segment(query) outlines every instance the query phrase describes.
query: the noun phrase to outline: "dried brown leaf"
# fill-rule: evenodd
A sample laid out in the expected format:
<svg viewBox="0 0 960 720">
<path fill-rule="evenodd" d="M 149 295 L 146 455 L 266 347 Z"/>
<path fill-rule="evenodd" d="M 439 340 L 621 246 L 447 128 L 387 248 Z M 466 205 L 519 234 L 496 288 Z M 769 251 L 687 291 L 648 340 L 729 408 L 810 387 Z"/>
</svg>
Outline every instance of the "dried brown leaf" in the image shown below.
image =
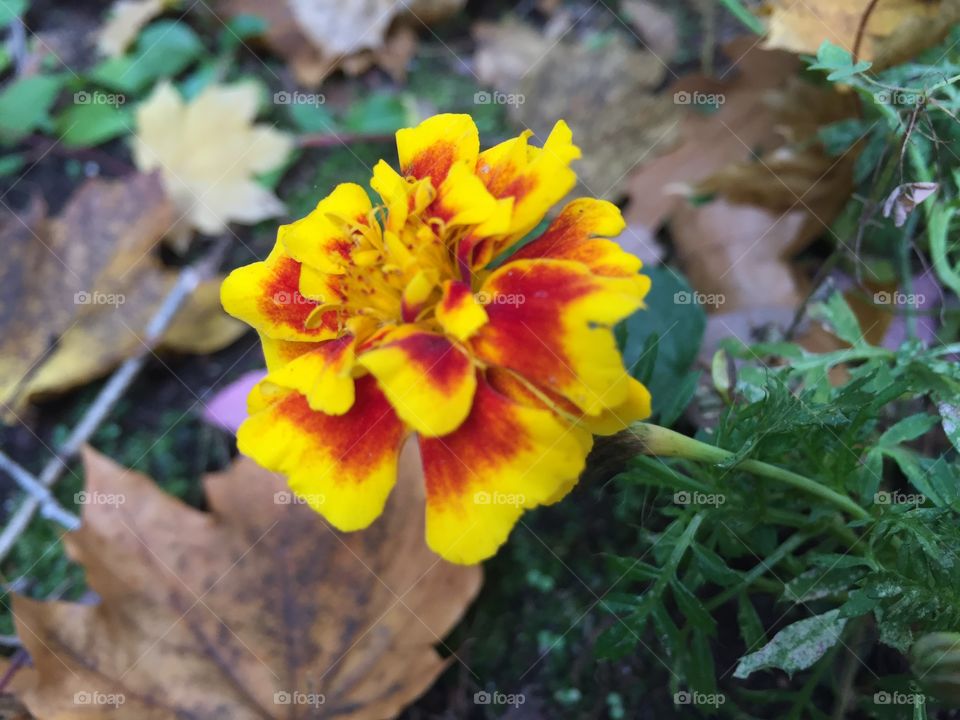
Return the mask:
<svg viewBox="0 0 960 720">
<path fill-rule="evenodd" d="M 637 50 L 623 35 L 572 41 L 559 27 L 543 33 L 510 19 L 495 25 L 485 24 L 474 29 L 478 44 L 475 62 L 480 80 L 502 92 L 515 121 L 544 138 L 558 118 L 566 120 L 573 130 L 575 142 L 583 149 L 583 158 L 576 164 L 583 194 L 617 199 L 629 173 L 638 164 L 669 149 L 679 129 L 680 109 L 670 97 L 655 92 L 668 71 L 663 61 L 651 52 Z"/>
<path fill-rule="evenodd" d="M 204 481 L 210 512 L 198 511 L 163 493 L 151 480 L 88 449 L 84 455 L 88 496 L 105 500 L 84 504 L 83 527 L 66 538 L 69 552 L 86 569 L 88 582 L 101 598 L 96 606 L 15 598 L 18 631 L 35 662 L 37 680 L 18 695 L 40 719 L 78 717 L 76 698 L 122 698 L 122 703 L 85 706 L 83 717 L 122 720 L 172 720 L 183 717 L 244 719 L 326 717 L 359 720 L 392 717 L 426 690 L 448 664 L 433 648 L 458 620 L 480 588 L 481 569 L 448 564 L 431 553 L 423 539 L 422 477 L 415 454 L 403 457 L 399 483 L 382 518 L 365 532 L 337 533 L 305 504 L 290 502 L 284 481 L 243 458 L 223 473 L 208 476 Z"/>
<path fill-rule="evenodd" d="M 153 250 L 176 216 L 156 176 L 136 175 L 119 181 L 92 179 L 77 191 L 58 218 L 47 219 L 42 204 L 35 202 L 24 216 L 0 215 L 0 239 L 8 255 L 2 274 L 0 362 L 0 401 L 14 414 L 32 397 L 64 391 L 102 375 L 143 348 L 142 338 L 147 324 L 174 283 L 178 272 L 161 264 Z M 187 303 L 170 327 L 171 348 L 186 352 L 209 352 L 235 341 L 245 328 L 220 310 L 216 280 L 210 280 Z"/>
<path fill-rule="evenodd" d="M 752 153 L 780 146 L 783 140 L 775 125 L 776 112 L 772 98 L 799 68 L 799 61 L 788 53 L 762 50 L 752 47 L 748 39 L 742 39 L 727 47 L 727 55 L 738 60 L 729 74 L 737 73 L 730 80 L 722 81 L 696 75 L 681 78 L 670 90 L 684 111 L 679 128 L 679 137 L 675 149 L 642 163 L 628 180 L 629 202 L 624 212 L 629 222 L 654 232 L 684 200 L 683 188 L 693 185 L 729 165 L 752 157 Z M 692 101 L 722 96 L 723 102 L 712 113 Z"/>
<path fill-rule="evenodd" d="M 901 62 L 942 40 L 953 23 L 960 19 L 960 3 L 956 0 L 883 0 L 874 4 L 869 0 L 770 0 L 763 9 L 769 17 L 765 47 L 788 50 L 797 53 L 814 54 L 825 40 L 842 47 L 852 53 L 856 50 L 858 58 L 873 61 L 876 67 L 885 67 Z M 860 47 L 856 48 L 858 34 L 865 17 Z"/>
<path fill-rule="evenodd" d="M 350 74 L 359 74 L 376 64 L 396 78 L 402 78 L 415 48 L 416 30 L 456 13 L 465 6 L 467 0 L 412 0 L 403 3 L 390 0 L 276 0 L 268 4 L 257 0 L 217 0 L 216 9 L 225 16 L 254 15 L 264 18 L 268 25 L 264 40 L 272 50 L 287 60 L 298 82 L 308 87 L 318 87 L 338 67 Z"/>
</svg>

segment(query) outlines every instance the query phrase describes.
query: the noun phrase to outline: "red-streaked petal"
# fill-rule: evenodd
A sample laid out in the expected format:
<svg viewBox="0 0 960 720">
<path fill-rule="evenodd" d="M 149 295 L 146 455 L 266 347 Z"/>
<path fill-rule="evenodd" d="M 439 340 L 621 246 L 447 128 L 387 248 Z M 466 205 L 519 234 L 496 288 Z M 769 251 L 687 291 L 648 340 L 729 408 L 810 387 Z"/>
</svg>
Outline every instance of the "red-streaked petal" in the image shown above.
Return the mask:
<svg viewBox="0 0 960 720">
<path fill-rule="evenodd" d="M 513 198 L 512 216 L 507 236 L 493 253 L 495 255 L 534 228 L 543 218 L 551 207 L 562 199 L 576 184 L 576 176 L 569 163 L 580 156 L 580 149 L 573 145 L 571 131 L 564 121 L 558 121 L 541 149 L 527 145 L 530 131 L 480 153 L 475 171 L 495 198 Z"/>
<path fill-rule="evenodd" d="M 240 451 L 268 469 L 287 476 L 290 488 L 340 530 L 350 531 L 364 528 L 380 515 L 397 476 L 397 457 L 407 431 L 392 409 L 372 376 L 366 376 L 356 381 L 356 402 L 346 415 L 334 416 L 312 410 L 303 394 L 274 386 L 264 381 L 253 390 L 249 403 L 251 415 L 240 427 L 237 438 Z"/>
<path fill-rule="evenodd" d="M 489 320 L 469 341 L 476 355 L 486 363 L 511 369 L 537 384 L 566 397 L 585 413 L 597 415 L 626 401 L 629 393 L 629 379 L 611 329 L 613 325 L 642 307 L 650 279 L 640 275 L 629 278 L 598 277 L 581 263 L 558 260 L 518 260 L 504 265 L 487 279 L 480 292 Z"/>
<path fill-rule="evenodd" d="M 569 490 L 583 469 L 591 441 L 589 433 L 566 422 L 550 411 L 527 406 L 500 393 L 480 378 L 472 410 L 467 420 L 454 432 L 441 438 L 419 438 L 427 491 L 427 542 L 433 550 L 448 560 L 459 563 L 475 563 L 493 555 L 506 538 L 525 509 L 552 501 L 560 492 Z"/>
<path fill-rule="evenodd" d="M 435 315 L 437 320 L 446 333 L 462 341 L 470 337 L 487 322 L 487 315 L 482 305 L 477 302 L 469 286 L 465 283 L 457 281 L 448 281 L 443 285 L 441 298 L 435 309 Z"/>
<path fill-rule="evenodd" d="M 430 214 L 443 220 L 447 227 L 470 225 L 476 226 L 473 231 L 476 235 L 483 236 L 506 233 L 510 227 L 513 202 L 512 198 L 496 199 L 487 189 L 480 178 L 475 175 L 473 163 L 459 162 L 452 166 L 444 182 L 440 185 L 436 199 L 428 210 Z"/>
<path fill-rule="evenodd" d="M 581 198 L 568 203 L 561 212 L 550 224 L 542 235 L 513 254 L 510 260 L 549 258 L 576 261 L 582 263 L 599 275 L 627 277 L 635 276 L 643 265 L 638 258 L 622 249 L 616 242 L 606 239 L 618 235 L 626 226 L 619 209 L 610 202 L 591 198 Z"/>
<path fill-rule="evenodd" d="M 351 376 L 355 358 L 355 339 L 352 335 L 346 334 L 339 338 L 314 344 L 309 352 L 303 353 L 267 377 L 267 381 L 279 386 L 297 391 L 305 396 L 311 409 L 332 415 L 342 415 L 351 409 L 355 399 L 354 380 Z"/>
<path fill-rule="evenodd" d="M 430 178 L 434 187 L 440 187 L 454 163 L 462 160 L 471 164 L 475 162 L 479 153 L 479 133 L 470 115 L 442 114 L 427 119 L 414 128 L 401 129 L 396 133 L 401 175 L 418 179 Z"/>
<path fill-rule="evenodd" d="M 315 341 L 332 338 L 337 335 L 335 314 L 312 327 L 307 327 L 306 320 L 319 304 L 302 296 L 299 287 L 301 264 L 289 256 L 278 243 L 265 261 L 255 263 L 236 269 L 225 279 L 221 288 L 221 301 L 227 312 L 250 325 L 266 336 L 277 340 Z"/>
<path fill-rule="evenodd" d="M 476 377 L 472 362 L 465 352 L 444 336 L 416 329 L 410 326 L 402 326 L 395 332 L 387 336 L 373 349 L 359 356 L 357 362 L 374 375 L 400 418 L 424 436 L 444 435 L 456 429 L 464 420 L 469 412 L 476 386 Z"/>
<path fill-rule="evenodd" d="M 352 251 L 355 245 L 355 228 L 363 228 L 370 224 L 369 216 L 372 206 L 369 197 L 362 187 L 354 183 L 344 183 L 339 185 L 306 216 L 280 229 L 279 238 L 291 256 L 305 264 L 327 273 L 340 273 L 350 261 Z"/>
</svg>

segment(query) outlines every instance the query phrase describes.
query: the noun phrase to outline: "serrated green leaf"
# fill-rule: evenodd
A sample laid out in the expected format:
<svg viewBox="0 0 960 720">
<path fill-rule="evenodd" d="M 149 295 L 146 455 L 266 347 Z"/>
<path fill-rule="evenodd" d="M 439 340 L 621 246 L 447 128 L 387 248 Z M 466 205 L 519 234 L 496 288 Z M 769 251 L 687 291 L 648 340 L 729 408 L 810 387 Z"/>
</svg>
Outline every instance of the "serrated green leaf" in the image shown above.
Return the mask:
<svg viewBox="0 0 960 720">
<path fill-rule="evenodd" d="M 352 105 L 344 118 L 344 126 L 352 132 L 373 133 L 391 133 L 410 124 L 411 120 L 407 105 L 402 96 L 393 93 L 377 92 Z"/>
<path fill-rule="evenodd" d="M 877 441 L 878 445 L 885 446 L 894 446 L 917 439 L 928 432 L 937 422 L 937 418 L 923 413 L 919 413 L 908 417 L 901 420 L 886 430 Z"/>
<path fill-rule="evenodd" d="M 686 619 L 688 624 L 705 634 L 713 636 L 716 632 L 716 622 L 697 597 L 679 580 L 674 580 L 671 584 L 671 588 L 678 606 Z"/>
<path fill-rule="evenodd" d="M 748 594 L 744 592 L 739 594 L 738 599 L 737 619 L 741 635 L 747 650 L 751 651 L 762 644 L 766 644 L 767 640 L 763 624 Z"/>
<path fill-rule="evenodd" d="M 12 175 L 16 173 L 24 166 L 25 162 L 23 155 L 17 154 L 12 154 L 8 155 L 0 156 L 0 177 L 4 177 Z"/>
<path fill-rule="evenodd" d="M 879 603 L 879 599 L 874 597 L 860 589 L 856 589 L 850 593 L 846 602 L 839 608 L 840 616 L 847 618 L 852 618 L 861 616 L 873 611 Z"/>
<path fill-rule="evenodd" d="M 127 93 L 138 94 L 158 79 L 175 77 L 195 61 L 205 50 L 199 37 L 184 21 L 160 20 L 151 24 L 141 33 L 133 54 L 107 60 L 92 70 L 91 79 L 108 87 Z"/>
<path fill-rule="evenodd" d="M 825 571 L 818 568 L 814 568 L 803 573 L 794 578 L 784 586 L 783 599 L 790 602 L 805 604 L 816 600 L 841 594 L 847 592 L 855 582 L 864 576 L 866 572 L 863 568 L 835 568 Z"/>
<path fill-rule="evenodd" d="M 651 393 L 654 413 L 660 415 L 661 424 L 668 424 L 682 413 L 696 387 L 697 378 L 690 375 L 699 352 L 706 324 L 706 317 L 702 308 L 690 299 L 694 297 L 691 288 L 679 273 L 663 266 L 643 270 L 652 280 L 651 290 L 645 299 L 647 307 L 624 321 L 627 331 L 627 340 L 624 352 L 625 366 L 630 368 L 643 358 L 652 335 L 658 335 L 655 365 L 647 386 Z"/>
<path fill-rule="evenodd" d="M 850 52 L 835 44 L 825 40 L 817 51 L 817 62 L 810 65 L 810 69 L 816 69 L 830 71 L 826 79 L 837 82 L 848 80 L 854 76 L 870 68 L 873 64 L 868 61 L 858 61 L 855 65 Z"/>
<path fill-rule="evenodd" d="M 43 128 L 50 123 L 49 111 L 65 83 L 65 78 L 61 75 L 36 75 L 17 79 L 0 91 L 0 141 L 11 143 L 15 142 L 35 131 Z"/>
<path fill-rule="evenodd" d="M 863 345 L 864 341 L 859 322 L 856 316 L 840 292 L 834 292 L 826 302 L 815 306 L 813 313 L 829 323 L 837 337 L 855 347 Z"/>
<path fill-rule="evenodd" d="M 0 29 L 5 28 L 13 22 L 23 16 L 29 6 L 27 0 L 0 0 Z"/>
<path fill-rule="evenodd" d="M 939 399 L 937 405 L 941 418 L 941 422 L 944 432 L 956 450 L 960 452 L 960 401 L 955 400 Z"/>
<path fill-rule="evenodd" d="M 68 147 L 89 147 L 103 143 L 131 131 L 132 119 L 128 110 L 107 103 L 73 104 L 57 117 L 55 121 L 56 130 L 61 137 L 61 141 Z"/>
<path fill-rule="evenodd" d="M 789 675 L 812 666 L 832 647 L 838 642 L 848 619 L 840 617 L 839 610 L 831 610 L 826 613 L 796 622 L 779 631 L 768 644 L 758 651 L 741 658 L 733 676 L 743 680 L 758 671 L 769 668 L 781 669 Z"/>
<path fill-rule="evenodd" d="M 332 134 L 337 131 L 337 124 L 333 114 L 322 104 L 292 103 L 286 106 L 287 113 L 293 123 L 298 130 L 308 133 L 327 133 Z"/>
</svg>

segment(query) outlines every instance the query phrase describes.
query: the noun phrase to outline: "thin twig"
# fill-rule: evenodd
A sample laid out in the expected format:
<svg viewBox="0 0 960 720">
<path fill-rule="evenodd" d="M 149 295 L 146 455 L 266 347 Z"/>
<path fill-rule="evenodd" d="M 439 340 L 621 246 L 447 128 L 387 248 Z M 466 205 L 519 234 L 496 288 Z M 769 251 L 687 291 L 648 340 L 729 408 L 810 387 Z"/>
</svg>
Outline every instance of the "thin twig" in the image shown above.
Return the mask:
<svg viewBox="0 0 960 720">
<path fill-rule="evenodd" d="M 73 530 L 80 526 L 80 518 L 62 507 L 47 487 L 43 485 L 27 470 L 0 451 L 0 468 L 13 478 L 20 487 L 33 499 L 39 504 L 41 515 L 56 522 L 66 529 Z"/>
<path fill-rule="evenodd" d="M 140 370 L 183 304 L 192 294 L 201 282 L 218 267 L 229 245 L 229 237 L 222 237 L 205 258 L 181 271 L 175 283 L 146 327 L 140 351 L 121 365 L 104 386 L 54 457 L 47 464 L 36 480 L 41 488 L 51 488 L 67 467 L 68 463 L 89 440 L 111 411 Z M 4 560 L 29 524 L 41 503 L 37 496 L 30 494 L 18 509 L 0 535 L 0 563 Z"/>
<path fill-rule="evenodd" d="M 852 52 L 852 60 L 853 64 L 857 63 L 859 59 L 859 55 L 866 28 L 868 21 L 879 1 L 880 0 L 871 0 L 860 19 Z"/>
<path fill-rule="evenodd" d="M 366 134 L 362 133 L 343 133 L 337 134 L 323 133 L 300 135 L 297 139 L 298 147 L 324 148 L 337 147 L 359 142 L 379 143 L 395 141 L 395 134 L 389 133 Z"/>
<path fill-rule="evenodd" d="M 16 650 L 9 663 L 5 672 L 0 677 L 0 692 L 5 692 L 8 685 L 12 680 L 14 675 L 23 667 L 30 665 L 30 658 L 28 653 L 21 647 Z"/>
</svg>

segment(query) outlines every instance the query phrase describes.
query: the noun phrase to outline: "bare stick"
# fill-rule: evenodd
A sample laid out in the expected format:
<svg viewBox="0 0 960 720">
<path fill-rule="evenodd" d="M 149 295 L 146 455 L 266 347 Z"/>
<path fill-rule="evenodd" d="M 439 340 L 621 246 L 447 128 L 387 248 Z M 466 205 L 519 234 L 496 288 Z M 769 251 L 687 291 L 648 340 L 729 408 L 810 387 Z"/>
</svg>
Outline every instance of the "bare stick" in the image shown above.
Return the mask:
<svg viewBox="0 0 960 720">
<path fill-rule="evenodd" d="M 345 146 L 354 143 L 364 142 L 375 143 L 393 142 L 395 138 L 394 133 L 378 133 L 374 134 L 354 133 L 321 133 L 317 134 L 303 134 L 296 139 L 299 147 L 325 148 Z"/>
<path fill-rule="evenodd" d="M 80 526 L 80 521 L 78 517 L 61 506 L 51 492 L 49 488 L 43 485 L 27 470 L 0 451 L 0 468 L 13 478 L 29 497 L 37 502 L 42 515 L 56 522 L 66 529 L 73 530 Z"/>
<path fill-rule="evenodd" d="M 180 308 L 205 278 L 209 276 L 220 263 L 229 243 L 229 237 L 222 237 L 206 257 L 194 265 L 184 268 L 155 314 L 146 326 L 141 348 L 137 354 L 123 363 L 110 378 L 55 456 L 47 464 L 37 478 L 37 484 L 46 490 L 54 485 L 73 458 L 105 419 L 143 366 Z M 35 494 L 30 494 L 12 517 L 0 536 L 0 563 L 4 560 L 27 527 L 42 503 Z"/>
</svg>

